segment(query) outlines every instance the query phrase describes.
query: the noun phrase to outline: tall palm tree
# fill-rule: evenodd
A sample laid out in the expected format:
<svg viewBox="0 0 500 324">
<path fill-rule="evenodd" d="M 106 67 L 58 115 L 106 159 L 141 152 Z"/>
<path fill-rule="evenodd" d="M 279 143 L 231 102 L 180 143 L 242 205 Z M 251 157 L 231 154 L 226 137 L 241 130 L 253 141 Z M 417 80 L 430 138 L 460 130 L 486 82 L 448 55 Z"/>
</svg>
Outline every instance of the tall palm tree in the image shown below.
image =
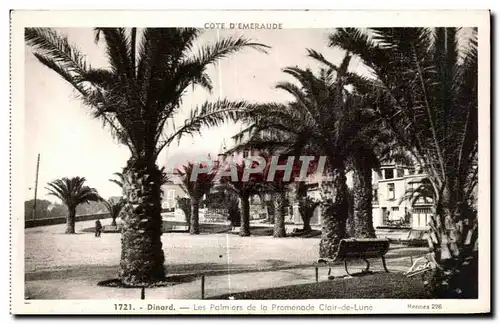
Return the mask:
<svg viewBox="0 0 500 324">
<path fill-rule="evenodd" d="M 175 169 L 174 172 L 181 177 L 182 181 L 181 187 L 190 198 L 190 205 L 191 207 L 190 212 L 189 233 L 193 235 L 199 234 L 199 209 L 200 203 L 203 197 L 208 194 L 213 186 L 213 179 L 216 173 L 212 172 L 206 173 L 201 173 L 197 175 L 196 179 L 192 179 L 192 176 L 195 165 L 193 163 L 189 163 L 180 169 Z M 200 168 L 205 167 L 200 164 Z"/>
<path fill-rule="evenodd" d="M 372 204 L 373 199 L 372 170 L 379 170 L 381 156 L 379 155 L 381 149 L 386 149 L 390 139 L 385 132 L 381 129 L 379 119 L 368 109 L 362 109 L 360 104 L 359 109 L 351 110 L 350 114 L 345 115 L 352 120 L 351 124 L 350 131 L 357 134 L 349 145 L 351 146 L 351 154 L 347 160 L 347 168 L 352 171 L 353 181 L 353 189 L 348 192 L 349 209 L 348 232 L 350 236 L 365 238 L 372 238 L 376 237 L 373 225 Z M 329 61 L 320 53 L 312 49 L 308 49 L 308 56 L 322 64 L 327 68 L 336 72 L 348 83 L 348 77 L 349 73 L 347 69 L 341 70 L 334 64 Z M 355 86 L 353 91 L 359 91 Z M 352 87 L 354 84 L 348 84 Z"/>
<path fill-rule="evenodd" d="M 210 91 L 213 85 L 206 69 L 220 60 L 245 48 L 264 50 L 267 46 L 242 38 L 224 38 L 193 50 L 202 30 L 191 28 L 146 28 L 138 32 L 137 28 L 95 28 L 95 42 L 103 41 L 109 66 L 103 69 L 92 68 L 78 49 L 70 43 L 66 37 L 49 28 L 25 28 L 25 42 L 33 48 L 35 57 L 44 65 L 55 72 L 72 85 L 83 101 L 91 110 L 96 118 L 100 119 L 116 138 L 130 150 L 130 157 L 123 170 L 124 179 L 123 192 L 127 202 L 123 210 L 122 248 L 120 277 L 123 285 L 146 285 L 165 279 L 164 258 L 161 239 L 161 200 L 160 185 L 161 173 L 156 163 L 157 158 L 161 151 L 183 135 L 199 132 L 202 126 L 212 126 L 229 119 L 237 119 L 238 112 L 248 103 L 242 102 L 233 102 L 223 99 L 211 103 L 207 102 L 191 111 L 184 124 L 177 128 L 174 122 L 175 117 L 182 107 L 182 100 L 190 87 L 199 86 Z"/>
<path fill-rule="evenodd" d="M 294 128 L 290 128 L 291 125 L 280 125 L 272 115 L 249 115 L 245 121 L 249 125 L 233 136 L 236 143 L 234 148 L 229 152 L 239 152 L 251 150 L 265 151 L 270 156 L 271 152 L 284 156 L 293 155 L 297 161 L 298 157 L 306 152 L 306 146 L 308 143 L 310 136 L 308 129 L 302 129 L 298 131 Z M 312 217 L 312 213 L 316 205 L 311 199 L 307 197 L 306 181 L 300 180 L 296 182 L 298 187 L 296 191 L 299 208 L 299 212 L 304 223 L 304 229 L 310 230 L 309 222 Z M 280 219 L 283 218 L 283 222 L 279 221 L 275 228 L 275 233 L 284 233 L 284 209 L 277 204 L 283 200 L 277 187 L 274 187 L 273 192 L 276 197 L 271 201 L 266 201 L 266 205 L 268 209 L 268 217 L 272 223 L 276 224 L 275 221 L 276 217 Z M 276 214 L 276 210 L 282 211 Z"/>
<path fill-rule="evenodd" d="M 75 228 L 76 208 L 78 205 L 92 201 L 100 201 L 101 199 L 96 190 L 96 189 L 85 186 L 86 179 L 83 177 L 78 177 L 68 178 L 64 177 L 64 178 L 55 180 L 48 183 L 48 187 L 45 188 L 49 191 L 49 194 L 58 198 L 68 207 L 68 213 L 65 234 L 75 234 Z"/>
<path fill-rule="evenodd" d="M 262 120 L 267 127 L 287 132 L 292 136 L 300 134 L 308 134 L 304 152 L 311 152 L 311 155 L 326 157 L 326 166 L 320 185 L 321 205 L 323 221 L 322 234 L 320 245 L 320 257 L 332 256 L 336 251 L 340 240 L 346 236 L 346 220 L 348 208 L 346 176 L 346 171 L 348 160 L 356 150 L 354 144 L 358 134 L 356 126 L 357 121 L 354 113 L 360 108 L 359 103 L 363 101 L 354 93 L 349 92 L 347 88 L 348 84 L 343 76 L 347 71 L 351 56 L 346 55 L 339 67 L 324 69 L 320 69 L 318 76 L 309 69 L 305 70 L 297 67 L 284 68 L 284 72 L 295 78 L 298 84 L 287 82 L 279 83 L 277 87 L 291 94 L 294 100 L 286 104 L 271 104 L 254 106 L 248 111 L 249 120 Z"/>
<path fill-rule="evenodd" d="M 110 199 L 106 200 L 108 201 L 104 200 L 102 202 L 110 214 L 110 216 L 112 220 L 111 226 L 117 226 L 116 219 L 119 217 L 123 207 L 125 205 L 125 201 L 122 199 L 118 199 L 120 200 L 116 201 L 110 198 Z"/>
<path fill-rule="evenodd" d="M 386 129 L 390 130 L 400 146 L 408 151 L 427 174 L 435 199 L 436 214 L 431 221 L 431 250 L 436 261 L 432 288 L 436 297 L 460 297 L 478 293 L 471 285 L 472 281 L 462 276 L 470 266 L 477 263 L 476 252 L 477 225 L 477 215 L 467 212 L 470 197 L 477 182 L 478 113 L 477 72 L 477 29 L 469 29 L 469 37 L 456 28 L 374 28 L 367 31 L 348 28 L 339 30 L 330 36 L 330 45 L 340 47 L 355 55 L 373 72 L 374 78 L 351 75 L 352 80 L 359 85 L 358 89 L 365 89 L 367 103 L 371 103 L 383 121 Z"/>
</svg>

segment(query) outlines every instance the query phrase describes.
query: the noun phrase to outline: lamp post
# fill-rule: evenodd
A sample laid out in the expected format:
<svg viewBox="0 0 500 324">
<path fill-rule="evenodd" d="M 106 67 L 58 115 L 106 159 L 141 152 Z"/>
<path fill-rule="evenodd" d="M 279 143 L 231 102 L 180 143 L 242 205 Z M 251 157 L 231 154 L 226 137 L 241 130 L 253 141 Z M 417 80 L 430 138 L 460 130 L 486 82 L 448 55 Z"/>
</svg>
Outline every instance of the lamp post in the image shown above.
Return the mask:
<svg viewBox="0 0 500 324">
<path fill-rule="evenodd" d="M 36 175 L 34 191 L 34 196 L 33 213 L 33 220 L 35 220 L 36 216 L 36 211 L 37 195 L 38 177 L 39 172 L 40 154 L 38 154 L 36 171 Z"/>
</svg>

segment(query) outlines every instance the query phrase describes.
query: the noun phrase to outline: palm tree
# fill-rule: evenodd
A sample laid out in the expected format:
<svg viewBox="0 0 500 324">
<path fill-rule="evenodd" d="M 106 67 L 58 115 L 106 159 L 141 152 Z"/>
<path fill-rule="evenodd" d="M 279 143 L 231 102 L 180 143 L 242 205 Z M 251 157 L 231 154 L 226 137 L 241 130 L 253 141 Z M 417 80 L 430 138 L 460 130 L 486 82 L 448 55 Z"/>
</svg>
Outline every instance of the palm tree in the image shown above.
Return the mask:
<svg viewBox="0 0 500 324">
<path fill-rule="evenodd" d="M 191 202 L 189 198 L 183 197 L 176 197 L 176 202 L 178 207 L 183 211 L 185 218 L 185 220 L 188 226 L 188 229 L 190 229 L 191 219 Z"/>
<path fill-rule="evenodd" d="M 250 197 L 263 192 L 266 185 L 262 178 L 262 174 L 252 174 L 247 181 L 243 181 L 243 176 L 247 161 L 242 162 L 232 164 L 232 167 L 236 172 L 237 179 L 234 179 L 230 176 L 224 176 L 220 178 L 220 183 L 216 186 L 216 190 L 224 190 L 228 196 L 238 196 L 239 204 L 239 210 L 241 215 L 239 236 L 250 236 Z M 231 167 L 222 165 L 220 168 Z"/>
<path fill-rule="evenodd" d="M 346 223 L 346 232 L 348 237 L 356 237 L 357 233 L 356 228 L 356 223 L 359 223 L 359 219 L 358 222 L 355 218 L 355 216 L 357 216 L 354 211 L 355 207 L 354 196 L 354 189 L 352 188 L 348 188 L 347 194 L 348 206 L 348 213 Z"/>
<path fill-rule="evenodd" d="M 279 83 L 277 87 L 291 94 L 294 100 L 286 104 L 274 104 L 260 105 L 251 108 L 247 115 L 249 120 L 262 120 L 266 127 L 289 133 L 292 138 L 300 134 L 307 134 L 307 141 L 302 152 L 309 152 L 316 156 L 325 156 L 327 160 L 323 177 L 320 183 L 321 206 L 323 219 L 322 235 L 320 245 L 320 257 L 332 256 L 336 251 L 340 240 L 346 236 L 346 221 L 348 208 L 346 174 L 348 160 L 354 153 L 356 148 L 353 144 L 358 136 L 357 127 L 353 127 L 357 122 L 354 112 L 360 109 L 359 103 L 363 101 L 354 93 L 349 92 L 346 87 L 348 84 L 343 76 L 347 71 L 351 56 L 346 55 L 339 67 L 325 69 L 321 69 L 318 75 L 314 74 L 310 69 L 304 70 L 297 67 L 284 68 L 284 72 L 298 80 L 298 85 L 288 82 Z"/>
<path fill-rule="evenodd" d="M 174 172 L 181 177 L 182 181 L 181 187 L 190 198 L 190 205 L 191 207 L 190 212 L 189 233 L 193 235 L 199 235 L 199 210 L 200 202 L 205 195 L 209 193 L 213 185 L 214 172 L 205 173 L 201 173 L 196 176 L 196 179 L 192 179 L 193 170 L 195 165 L 193 163 L 189 163 L 180 169 L 175 169 Z M 200 168 L 204 167 L 201 163 Z"/>
<path fill-rule="evenodd" d="M 45 188 L 49 191 L 49 195 L 52 195 L 60 199 L 68 208 L 68 213 L 65 234 L 75 234 L 75 227 L 76 207 L 83 203 L 88 203 L 91 201 L 100 201 L 101 199 L 96 190 L 84 185 L 87 180 L 83 177 L 78 177 L 68 178 L 64 177 L 64 178 L 55 180 L 48 183 L 48 187 Z"/>
<path fill-rule="evenodd" d="M 477 263 L 475 247 L 477 235 L 477 215 L 467 212 L 470 199 L 477 182 L 478 112 L 477 73 L 477 29 L 470 29 L 469 37 L 456 28 L 374 28 L 367 31 L 348 28 L 339 30 L 330 36 L 330 45 L 340 47 L 357 56 L 373 73 L 374 79 L 354 75 L 350 76 L 354 83 L 359 84 L 359 89 L 365 89 L 366 100 L 377 112 L 383 121 L 386 129 L 390 130 L 400 146 L 406 149 L 425 172 L 432 187 L 436 213 L 431 222 L 431 250 L 438 266 L 434 272 L 433 289 L 435 297 L 460 297 L 478 293 L 468 280 L 460 274 L 467 273 L 466 268 Z"/>
<path fill-rule="evenodd" d="M 213 85 L 206 69 L 220 60 L 245 48 L 264 50 L 267 46 L 242 38 L 223 38 L 215 42 L 193 49 L 202 30 L 191 28 L 144 28 L 139 34 L 137 28 L 95 28 L 95 42 L 103 40 L 109 67 L 104 69 L 92 68 L 78 49 L 70 43 L 66 37 L 48 28 L 25 28 L 25 42 L 33 48 L 35 57 L 44 65 L 55 72 L 72 85 L 83 101 L 91 110 L 94 116 L 102 121 L 116 139 L 130 149 L 130 157 L 123 170 L 124 179 L 123 194 L 127 202 L 123 210 L 124 217 L 120 277 L 123 284 L 135 286 L 154 283 L 165 279 L 164 258 L 161 239 L 162 232 L 160 180 L 161 173 L 156 163 L 157 158 L 161 151 L 183 135 L 199 132 L 202 126 L 213 126 L 230 119 L 236 120 L 239 112 L 248 102 L 233 102 L 223 99 L 211 103 L 207 102 L 191 111 L 186 121 L 178 128 L 173 121 L 181 108 L 182 100 L 190 87 L 199 86 L 210 91 Z"/>
<path fill-rule="evenodd" d="M 365 238 L 372 238 L 376 237 L 373 225 L 372 205 L 373 197 L 372 170 L 379 170 L 381 159 L 385 158 L 380 155 L 383 149 L 386 155 L 392 152 L 387 148 L 390 142 L 390 138 L 381 128 L 380 122 L 376 116 L 368 109 L 363 109 L 361 105 L 358 109 L 354 109 L 344 116 L 344 118 L 349 118 L 351 122 L 350 132 L 357 134 L 348 145 L 351 147 L 351 154 L 347 160 L 347 168 L 352 171 L 353 181 L 353 189 L 348 192 L 349 209 L 347 225 L 348 233 L 351 236 Z M 351 80 L 348 77 L 350 73 L 345 69 L 341 70 L 335 65 L 329 61 L 320 53 L 312 49 L 308 49 L 308 56 L 314 59 L 325 66 L 325 67 L 338 73 L 345 83 Z M 358 90 L 355 85 L 353 90 L 359 95 Z M 347 53 L 347 58 L 351 55 Z M 395 149 L 392 145 L 390 148 Z"/>
<path fill-rule="evenodd" d="M 103 200 L 102 202 L 110 214 L 112 221 L 111 226 L 116 226 L 116 220 L 120 215 L 122 209 L 126 202 L 122 199 L 116 201 L 110 198 L 106 201 L 107 200 Z"/>
<path fill-rule="evenodd" d="M 274 195 L 273 194 L 274 212 L 274 218 L 273 237 L 277 238 L 282 237 L 286 237 L 285 214 L 286 194 L 286 190 L 284 186 L 278 186 Z"/>
<path fill-rule="evenodd" d="M 290 128 L 290 125 L 280 125 L 273 116 L 256 114 L 248 116 L 245 121 L 249 125 L 233 136 L 233 138 L 237 144 L 230 152 L 239 152 L 251 150 L 266 151 L 268 156 L 272 154 L 270 152 L 284 156 L 292 155 L 297 160 L 301 154 L 305 152 L 305 148 L 309 140 L 310 135 L 307 128 L 300 131 Z M 281 191 L 285 190 L 275 187 L 271 190 L 275 197 L 270 201 L 265 201 L 268 211 L 268 215 L 269 221 L 275 225 L 274 235 L 278 237 L 285 232 L 284 225 L 284 206 L 280 206 L 282 201 Z M 297 198 L 299 206 L 299 212 L 304 222 L 304 229 L 310 230 L 309 222 L 316 205 L 307 196 L 306 182 L 300 179 L 298 182 Z M 281 219 L 275 223 L 276 218 Z"/>
</svg>

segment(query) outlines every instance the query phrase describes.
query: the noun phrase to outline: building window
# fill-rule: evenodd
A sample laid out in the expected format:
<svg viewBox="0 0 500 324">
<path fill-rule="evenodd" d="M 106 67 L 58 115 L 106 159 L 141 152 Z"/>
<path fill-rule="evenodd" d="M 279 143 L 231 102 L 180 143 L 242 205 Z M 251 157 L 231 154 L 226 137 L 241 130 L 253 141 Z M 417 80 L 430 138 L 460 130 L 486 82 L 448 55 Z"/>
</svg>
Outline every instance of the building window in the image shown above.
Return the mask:
<svg viewBox="0 0 500 324">
<path fill-rule="evenodd" d="M 393 179 L 394 177 L 394 169 L 390 168 L 391 169 L 385 169 L 384 172 L 384 179 Z"/>
<path fill-rule="evenodd" d="M 404 169 L 402 168 L 398 168 L 397 171 L 397 177 L 400 178 L 404 176 Z"/>
<path fill-rule="evenodd" d="M 399 211 L 399 207 L 392 207 L 392 211 L 394 212 Z"/>
<path fill-rule="evenodd" d="M 409 168 L 408 170 L 408 174 L 411 175 L 415 174 L 415 169 L 413 168 Z"/>
<path fill-rule="evenodd" d="M 394 183 L 389 183 L 387 184 L 388 192 L 388 200 L 394 200 L 395 198 L 395 190 Z"/>
<path fill-rule="evenodd" d="M 378 189 L 373 189 L 373 197 L 372 201 L 375 203 L 378 203 Z"/>
</svg>

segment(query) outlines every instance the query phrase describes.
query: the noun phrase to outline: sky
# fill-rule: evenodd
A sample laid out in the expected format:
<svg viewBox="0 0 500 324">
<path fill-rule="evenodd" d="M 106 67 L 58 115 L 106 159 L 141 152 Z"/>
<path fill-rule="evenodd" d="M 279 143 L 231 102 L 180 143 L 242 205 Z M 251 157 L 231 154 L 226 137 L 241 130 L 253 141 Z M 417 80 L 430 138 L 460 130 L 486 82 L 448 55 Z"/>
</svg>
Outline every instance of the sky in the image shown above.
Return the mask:
<svg viewBox="0 0 500 324">
<path fill-rule="evenodd" d="M 103 128 L 100 121 L 92 118 L 88 109 L 76 97 L 72 87 L 56 74 L 37 61 L 30 47 L 26 46 L 25 51 L 25 185 L 25 199 L 33 199 L 36 174 L 37 155 L 40 154 L 38 189 L 38 198 L 56 201 L 45 189 L 47 182 L 63 177 L 84 176 L 89 186 L 96 188 L 104 198 L 121 195 L 120 188 L 109 181 L 114 172 L 120 172 L 129 156 L 127 147 L 114 142 L 107 129 Z M 285 66 L 314 67 L 320 66 L 314 60 L 307 57 L 306 48 L 312 48 L 323 53 L 331 62 L 340 63 L 344 54 L 339 50 L 327 46 L 328 35 L 335 30 L 329 29 L 289 29 L 273 31 L 206 30 L 200 37 L 198 44 L 206 44 L 221 38 L 241 35 L 271 47 L 267 54 L 251 49 L 246 49 L 226 58 L 208 70 L 214 85 L 212 93 L 197 88 L 185 95 L 176 123 L 181 123 L 190 110 L 208 100 L 223 98 L 234 100 L 242 99 L 253 102 L 283 102 L 292 99 L 286 92 L 274 88 L 277 82 L 291 80 L 281 71 Z M 217 128 L 202 129 L 201 135 L 185 137 L 179 143 L 175 142 L 161 153 L 157 162 L 160 166 L 166 165 L 169 158 L 181 157 L 186 159 L 192 156 L 218 153 L 224 139 L 230 147 L 231 137 L 242 127 L 231 123 Z M 103 44 L 94 42 L 93 30 L 89 28 L 65 28 L 56 31 L 68 36 L 69 41 L 79 47 L 92 67 L 106 67 L 107 61 Z M 353 69 L 363 68 L 354 60 Z"/>
<path fill-rule="evenodd" d="M 89 186 L 96 188 L 104 198 L 121 195 L 121 189 L 109 181 L 115 172 L 120 172 L 129 157 L 128 148 L 115 142 L 107 129 L 103 128 L 101 122 L 91 117 L 89 108 L 82 105 L 71 86 L 54 72 L 42 65 L 33 55 L 31 47 L 25 46 L 25 146 L 24 150 L 25 190 L 25 200 L 33 199 L 36 174 L 37 155 L 40 154 L 38 189 L 37 197 L 55 202 L 55 198 L 47 195 L 46 184 L 53 180 L 64 177 L 84 176 Z M 270 46 L 267 54 L 248 48 L 229 56 L 208 69 L 214 88 L 211 94 L 202 88 L 196 88 L 185 95 L 179 112 L 175 117 L 175 125 L 181 125 L 191 110 L 207 101 L 212 101 L 223 98 L 253 102 L 285 102 L 293 99 L 287 92 L 274 88 L 278 82 L 294 80 L 281 71 L 284 67 L 295 66 L 317 70 L 321 65 L 308 57 L 306 49 L 311 48 L 321 53 L 331 62 L 339 65 L 344 55 L 343 51 L 328 46 L 328 35 L 336 31 L 332 29 L 233 30 L 204 30 L 193 49 L 226 37 L 243 37 Z M 224 140 L 229 148 L 232 143 L 231 137 L 241 129 L 241 125 L 227 124 L 217 128 L 202 129 L 201 135 L 183 137 L 179 143 L 175 142 L 163 150 L 156 163 L 161 167 L 173 160 L 186 160 L 209 154 L 213 156 L 219 153 Z M 65 28 L 55 30 L 63 34 L 85 54 L 87 62 L 97 68 L 107 67 L 107 57 L 102 43 L 95 43 L 93 30 L 89 28 Z M 354 57 L 349 66 L 351 71 L 366 75 L 369 71 Z M 466 40 L 470 34 L 470 28 L 460 31 Z M 168 126 L 164 131 L 170 133 Z"/>
</svg>

